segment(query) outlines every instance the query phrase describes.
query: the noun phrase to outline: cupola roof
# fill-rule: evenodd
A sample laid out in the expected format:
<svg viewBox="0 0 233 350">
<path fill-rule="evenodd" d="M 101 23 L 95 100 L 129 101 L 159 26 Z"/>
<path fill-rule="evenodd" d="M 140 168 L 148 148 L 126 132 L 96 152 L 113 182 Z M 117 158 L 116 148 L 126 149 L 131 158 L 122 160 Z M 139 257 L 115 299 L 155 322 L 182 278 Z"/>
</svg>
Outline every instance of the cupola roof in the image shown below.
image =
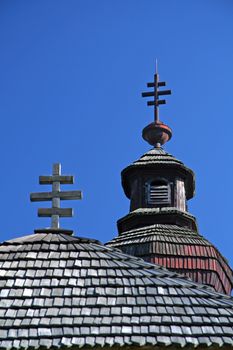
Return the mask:
<svg viewBox="0 0 233 350">
<path fill-rule="evenodd" d="M 185 177 L 186 193 L 187 199 L 193 198 L 195 191 L 195 177 L 194 173 L 191 169 L 184 165 L 185 164 L 159 146 L 150 150 L 142 155 L 139 159 L 135 161 L 124 169 L 121 174 L 122 178 L 122 185 L 124 190 L 127 197 L 130 198 L 130 193 L 129 180 L 133 172 L 137 171 L 140 169 L 145 172 L 149 168 L 153 170 L 160 169 L 167 169 L 171 171 L 177 171 Z"/>
<path fill-rule="evenodd" d="M 162 148 L 161 147 L 159 148 L 154 148 L 150 150 L 144 154 L 137 160 L 133 162 L 133 165 L 138 166 L 143 164 L 150 165 L 155 163 L 161 165 L 161 163 L 164 164 L 168 165 L 173 164 L 184 165 L 182 161 L 179 160 L 172 155 L 167 152 Z"/>
</svg>

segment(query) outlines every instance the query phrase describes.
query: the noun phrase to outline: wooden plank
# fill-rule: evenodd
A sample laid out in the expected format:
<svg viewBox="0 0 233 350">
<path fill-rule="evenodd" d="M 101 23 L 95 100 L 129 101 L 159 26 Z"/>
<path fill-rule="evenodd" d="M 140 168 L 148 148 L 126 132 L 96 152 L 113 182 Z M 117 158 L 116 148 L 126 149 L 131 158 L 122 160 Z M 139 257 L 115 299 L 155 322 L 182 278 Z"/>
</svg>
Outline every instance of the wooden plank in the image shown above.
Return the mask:
<svg viewBox="0 0 233 350">
<path fill-rule="evenodd" d="M 147 104 L 149 106 L 153 106 L 157 105 L 156 101 L 148 101 Z"/>
<path fill-rule="evenodd" d="M 158 82 L 157 85 L 159 87 L 166 86 L 166 82 Z M 147 83 L 147 87 L 155 87 L 155 83 L 153 82 L 149 83 Z"/>
<path fill-rule="evenodd" d="M 170 95 L 171 94 L 171 90 L 166 90 L 162 91 L 158 91 L 158 95 L 160 96 L 161 95 Z"/>
<path fill-rule="evenodd" d="M 58 215 L 60 217 L 72 217 L 73 215 L 73 210 L 70 208 L 39 208 L 38 211 L 38 216 L 41 217 L 50 217 L 54 215 Z"/>
<path fill-rule="evenodd" d="M 148 106 L 152 106 L 156 105 L 157 106 L 162 104 L 166 104 L 166 100 L 159 100 L 155 101 L 148 101 L 147 104 Z"/>
<path fill-rule="evenodd" d="M 54 198 L 59 198 L 62 200 L 69 200 L 82 199 L 82 192 L 80 191 L 62 191 L 64 192 L 56 191 L 52 191 L 54 192 L 49 192 L 31 193 L 30 195 L 30 199 L 32 202 L 39 201 L 48 201 L 53 199 Z"/>
<path fill-rule="evenodd" d="M 157 105 L 166 104 L 166 100 L 158 100 L 157 103 Z"/>
<path fill-rule="evenodd" d="M 155 92 L 151 91 L 153 92 L 144 92 L 142 93 L 142 97 L 150 97 L 155 95 Z"/>
<path fill-rule="evenodd" d="M 39 183 L 42 184 L 52 184 L 54 182 L 60 182 L 60 184 L 73 184 L 74 182 L 74 176 L 63 175 L 63 176 L 56 175 L 54 176 L 39 176 Z"/>
<path fill-rule="evenodd" d="M 82 192 L 80 191 L 63 191 L 59 193 L 59 198 L 62 200 L 69 200 L 82 199 Z"/>
<path fill-rule="evenodd" d="M 185 188 L 184 181 L 181 179 L 177 179 L 176 182 L 176 197 L 177 195 L 176 201 L 178 209 L 183 210 L 181 211 L 186 211 L 186 203 Z"/>
<path fill-rule="evenodd" d="M 166 86 L 166 82 L 158 82 L 158 87 L 162 87 Z"/>
</svg>

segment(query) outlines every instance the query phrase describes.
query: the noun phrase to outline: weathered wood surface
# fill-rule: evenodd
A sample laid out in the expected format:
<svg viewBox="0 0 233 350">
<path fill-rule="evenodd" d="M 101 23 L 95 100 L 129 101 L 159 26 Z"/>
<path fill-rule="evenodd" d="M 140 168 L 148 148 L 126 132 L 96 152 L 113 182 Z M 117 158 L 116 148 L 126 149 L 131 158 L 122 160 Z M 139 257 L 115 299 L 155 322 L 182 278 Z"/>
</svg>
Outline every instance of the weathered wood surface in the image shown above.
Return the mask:
<svg viewBox="0 0 233 350">
<path fill-rule="evenodd" d="M 38 216 L 41 217 L 50 217 L 54 215 L 58 215 L 60 217 L 72 217 L 73 215 L 73 209 L 71 208 L 39 208 L 38 211 Z"/>
<path fill-rule="evenodd" d="M 42 184 L 52 184 L 54 182 L 60 182 L 60 184 L 74 184 L 74 176 L 64 175 L 62 176 L 57 175 L 53 176 L 39 176 L 39 183 Z"/>
<path fill-rule="evenodd" d="M 62 200 L 69 200 L 82 199 L 82 192 L 80 191 L 61 191 L 63 192 L 58 191 L 54 191 L 52 192 L 46 192 L 32 193 L 30 196 L 30 198 L 32 202 L 39 201 L 48 201 L 53 199 L 54 198 L 59 198 Z"/>
<path fill-rule="evenodd" d="M 30 200 L 33 202 L 52 201 L 52 208 L 42 208 L 38 209 L 38 217 L 51 217 L 51 228 L 56 229 L 60 229 L 59 217 L 73 217 L 73 210 L 70 208 L 60 208 L 60 200 L 71 200 L 82 199 L 82 192 L 78 190 L 74 191 L 61 191 L 61 184 L 74 184 L 74 177 L 70 175 L 61 175 L 61 163 L 54 163 L 53 168 L 52 175 L 39 177 L 39 183 L 43 185 L 48 184 L 52 185 L 52 191 L 48 192 L 39 192 L 30 194 Z"/>
<path fill-rule="evenodd" d="M 177 179 L 176 182 L 176 204 L 177 208 L 183 211 L 186 211 L 186 199 L 185 190 L 184 181 L 181 179 Z"/>
</svg>

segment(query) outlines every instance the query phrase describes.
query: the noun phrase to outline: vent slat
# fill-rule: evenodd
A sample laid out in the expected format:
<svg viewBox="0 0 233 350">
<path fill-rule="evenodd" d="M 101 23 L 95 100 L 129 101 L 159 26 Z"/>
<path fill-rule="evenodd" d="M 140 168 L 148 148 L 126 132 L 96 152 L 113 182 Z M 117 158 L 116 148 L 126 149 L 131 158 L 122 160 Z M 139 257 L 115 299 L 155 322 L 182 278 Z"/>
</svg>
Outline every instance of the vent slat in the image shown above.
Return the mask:
<svg viewBox="0 0 233 350">
<path fill-rule="evenodd" d="M 151 184 L 148 189 L 149 189 L 148 194 L 148 203 L 157 205 L 158 204 L 169 204 L 170 202 L 170 189 L 169 185 L 163 185 L 157 184 L 159 185 Z"/>
</svg>

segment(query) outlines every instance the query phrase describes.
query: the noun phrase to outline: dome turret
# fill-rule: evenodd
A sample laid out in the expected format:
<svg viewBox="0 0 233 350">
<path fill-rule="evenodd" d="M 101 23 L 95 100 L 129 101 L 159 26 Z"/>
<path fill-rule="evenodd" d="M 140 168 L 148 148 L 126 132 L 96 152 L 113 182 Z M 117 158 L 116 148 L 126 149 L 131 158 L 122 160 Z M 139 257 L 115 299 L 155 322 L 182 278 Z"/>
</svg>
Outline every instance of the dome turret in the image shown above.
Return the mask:
<svg viewBox="0 0 233 350">
<path fill-rule="evenodd" d="M 188 200 L 194 197 L 195 189 L 195 177 L 193 171 L 182 162 L 164 150 L 161 146 L 167 142 L 172 136 L 171 129 L 159 120 L 158 108 L 160 104 L 166 104 L 166 100 L 159 100 L 160 95 L 170 94 L 171 90 L 159 91 L 160 87 L 165 86 L 166 82 L 160 82 L 158 74 L 156 69 L 153 82 L 146 85 L 152 87 L 154 91 L 142 93 L 142 97 L 153 97 L 152 101 L 146 102 L 150 106 L 154 106 L 154 121 L 143 129 L 142 136 L 153 148 L 123 170 L 121 174 L 123 188 L 126 195 L 130 200 L 130 212 L 117 222 L 119 236 L 111 241 L 106 245 L 117 247 L 126 253 L 141 257 L 147 261 L 161 264 L 174 271 L 185 274 L 197 282 L 210 285 L 216 290 L 230 295 L 232 287 L 232 272 L 226 260 L 214 246 L 199 234 L 195 217 L 188 212 Z"/>
</svg>

